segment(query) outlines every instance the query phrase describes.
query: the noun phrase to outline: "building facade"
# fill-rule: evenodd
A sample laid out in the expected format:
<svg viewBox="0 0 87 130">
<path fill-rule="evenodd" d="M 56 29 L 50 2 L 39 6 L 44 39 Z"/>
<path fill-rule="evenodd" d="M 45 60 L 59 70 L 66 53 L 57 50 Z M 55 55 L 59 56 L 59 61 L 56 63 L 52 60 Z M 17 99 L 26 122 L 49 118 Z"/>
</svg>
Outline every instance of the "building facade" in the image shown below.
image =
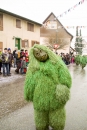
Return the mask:
<svg viewBox="0 0 87 130">
<path fill-rule="evenodd" d="M 13 51 L 15 47 L 17 47 L 19 51 L 22 47 L 22 49 L 30 49 L 30 47 L 32 47 L 35 43 L 38 44 L 40 43 L 40 30 L 41 24 L 36 22 L 23 17 L 12 13 L 5 10 L 0 9 L 0 47 L 3 51 L 4 48 L 11 48 Z"/>
<path fill-rule="evenodd" d="M 65 53 L 69 53 L 70 51 L 71 42 L 73 38 L 73 37 L 64 27 L 53 13 L 51 13 L 44 21 L 42 27 L 41 25 L 40 34 L 40 43 L 43 44 L 51 44 L 49 45 L 53 46 L 55 52 L 56 50 L 58 53 L 58 54 L 62 52 Z"/>
</svg>

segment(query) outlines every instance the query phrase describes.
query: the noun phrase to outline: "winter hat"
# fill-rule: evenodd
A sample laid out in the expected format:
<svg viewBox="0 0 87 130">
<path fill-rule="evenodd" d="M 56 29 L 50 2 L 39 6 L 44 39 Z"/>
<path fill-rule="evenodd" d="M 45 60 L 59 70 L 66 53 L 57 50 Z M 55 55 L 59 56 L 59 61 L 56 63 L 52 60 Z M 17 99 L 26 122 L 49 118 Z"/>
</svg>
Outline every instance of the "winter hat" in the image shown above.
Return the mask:
<svg viewBox="0 0 87 130">
<path fill-rule="evenodd" d="M 4 50 L 7 50 L 7 48 L 4 48 Z"/>
<path fill-rule="evenodd" d="M 8 51 L 12 49 L 8 48 Z"/>
</svg>

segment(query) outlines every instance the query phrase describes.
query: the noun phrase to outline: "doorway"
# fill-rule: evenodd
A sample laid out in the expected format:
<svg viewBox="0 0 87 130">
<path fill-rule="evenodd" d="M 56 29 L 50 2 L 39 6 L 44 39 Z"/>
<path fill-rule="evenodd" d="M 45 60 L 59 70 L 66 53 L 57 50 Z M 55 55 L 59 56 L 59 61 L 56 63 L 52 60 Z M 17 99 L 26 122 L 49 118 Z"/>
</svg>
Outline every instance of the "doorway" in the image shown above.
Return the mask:
<svg viewBox="0 0 87 130">
<path fill-rule="evenodd" d="M 15 47 L 19 48 L 17 49 L 20 50 L 20 38 L 15 38 Z"/>
</svg>

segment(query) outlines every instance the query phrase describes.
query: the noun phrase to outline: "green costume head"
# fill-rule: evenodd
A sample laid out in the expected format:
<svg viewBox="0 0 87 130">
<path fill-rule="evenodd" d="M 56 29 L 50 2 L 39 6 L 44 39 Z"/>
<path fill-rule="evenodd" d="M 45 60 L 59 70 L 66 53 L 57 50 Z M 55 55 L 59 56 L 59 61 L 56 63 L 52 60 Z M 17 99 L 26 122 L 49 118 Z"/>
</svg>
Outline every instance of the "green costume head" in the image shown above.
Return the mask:
<svg viewBox="0 0 87 130">
<path fill-rule="evenodd" d="M 49 58 L 47 53 L 41 49 L 37 48 L 34 48 L 33 51 L 33 53 L 36 59 L 40 61 L 40 62 L 44 62 Z"/>
</svg>

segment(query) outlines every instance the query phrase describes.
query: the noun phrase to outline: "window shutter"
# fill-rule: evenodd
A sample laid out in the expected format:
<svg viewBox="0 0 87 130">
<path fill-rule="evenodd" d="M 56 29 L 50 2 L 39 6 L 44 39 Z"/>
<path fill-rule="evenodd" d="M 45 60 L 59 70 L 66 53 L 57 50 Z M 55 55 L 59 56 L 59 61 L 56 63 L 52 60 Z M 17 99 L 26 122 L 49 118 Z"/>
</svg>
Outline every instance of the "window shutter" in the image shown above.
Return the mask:
<svg viewBox="0 0 87 130">
<path fill-rule="evenodd" d="M 25 40 L 22 40 L 22 47 L 25 48 Z"/>
<path fill-rule="evenodd" d="M 17 28 L 21 28 L 21 20 L 17 19 L 16 20 L 16 26 Z"/>
<path fill-rule="evenodd" d="M 22 47 L 25 48 L 29 47 L 29 43 L 28 40 L 22 40 Z"/>
<path fill-rule="evenodd" d="M 34 41 L 32 41 L 32 48 L 36 42 Z"/>
<path fill-rule="evenodd" d="M 31 24 L 27 23 L 27 30 L 30 31 L 30 25 Z"/>
<path fill-rule="evenodd" d="M 34 24 L 28 23 L 27 24 L 27 30 L 30 31 L 34 32 Z"/>
<path fill-rule="evenodd" d="M 31 31 L 34 32 L 34 24 L 29 25 L 31 26 Z"/>
<path fill-rule="evenodd" d="M 37 41 L 33 41 L 32 39 L 31 44 L 32 42 L 32 46 L 34 46 L 34 44 L 41 44 Z"/>
<path fill-rule="evenodd" d="M 3 14 L 0 14 L 0 31 L 3 31 Z"/>
<path fill-rule="evenodd" d="M 40 42 L 36 41 L 36 44 L 40 44 Z"/>
</svg>

